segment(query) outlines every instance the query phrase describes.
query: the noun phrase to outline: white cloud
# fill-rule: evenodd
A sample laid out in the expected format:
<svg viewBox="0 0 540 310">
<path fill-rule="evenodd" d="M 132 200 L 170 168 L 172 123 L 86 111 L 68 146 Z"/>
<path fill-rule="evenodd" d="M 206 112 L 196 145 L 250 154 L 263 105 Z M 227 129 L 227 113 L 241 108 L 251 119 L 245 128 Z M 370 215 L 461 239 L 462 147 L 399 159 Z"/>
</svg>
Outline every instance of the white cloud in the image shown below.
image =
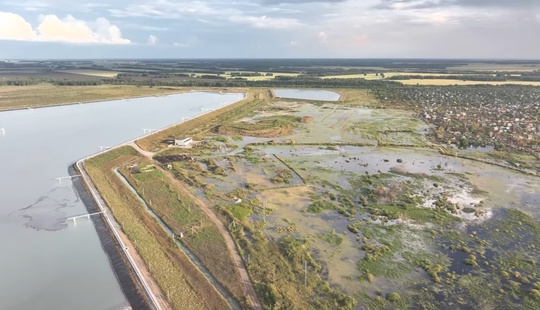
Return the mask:
<svg viewBox="0 0 540 310">
<path fill-rule="evenodd" d="M 158 39 L 157 37 L 153 35 L 149 35 L 147 42 L 150 45 L 156 45 L 158 43 Z"/>
<path fill-rule="evenodd" d="M 11 2 L 6 2 L 3 4 L 10 6 L 14 6 L 19 7 L 25 10 L 26 11 L 43 11 L 43 10 L 51 8 L 51 4 L 46 1 L 13 1 Z"/>
<path fill-rule="evenodd" d="M 303 25 L 297 20 L 289 18 L 275 18 L 264 16 L 256 17 L 254 16 L 237 15 L 229 17 L 229 21 L 237 23 L 246 24 L 256 28 L 267 29 L 282 29 L 298 27 Z"/>
<path fill-rule="evenodd" d="M 538 13 L 538 15 L 537 13 L 535 17 L 537 22 L 540 22 L 540 13 Z"/>
<path fill-rule="evenodd" d="M 322 31 L 317 34 L 317 36 L 320 42 L 326 43 L 328 40 L 328 35 L 327 33 Z"/>
<path fill-rule="evenodd" d="M 116 17 L 147 17 L 156 18 L 175 19 L 180 18 L 186 15 L 218 15 L 223 13 L 223 10 L 218 10 L 208 5 L 207 3 L 199 1 L 185 1 L 181 4 L 164 0 L 159 0 L 140 4 L 128 5 L 125 9 L 109 9 L 109 12 Z"/>
<path fill-rule="evenodd" d="M 13 13 L 5 12 L 0 12 L 0 39 L 15 40 L 29 40 L 36 39 L 37 35 L 30 24 L 24 20 L 21 16 Z"/>
<path fill-rule="evenodd" d="M 47 41 L 77 43 L 93 43 L 116 44 L 129 44 L 130 40 L 123 38 L 119 28 L 111 23 L 105 18 L 99 18 L 92 22 L 81 21 L 68 14 L 65 18 L 61 19 L 54 15 L 44 15 L 40 16 L 40 23 L 35 29 L 21 16 L 17 14 L 6 12 L 0 12 L 0 40 L 40 41 Z"/>
<path fill-rule="evenodd" d="M 298 46 L 300 43 L 296 41 L 291 41 L 289 42 L 290 46 Z"/>
</svg>

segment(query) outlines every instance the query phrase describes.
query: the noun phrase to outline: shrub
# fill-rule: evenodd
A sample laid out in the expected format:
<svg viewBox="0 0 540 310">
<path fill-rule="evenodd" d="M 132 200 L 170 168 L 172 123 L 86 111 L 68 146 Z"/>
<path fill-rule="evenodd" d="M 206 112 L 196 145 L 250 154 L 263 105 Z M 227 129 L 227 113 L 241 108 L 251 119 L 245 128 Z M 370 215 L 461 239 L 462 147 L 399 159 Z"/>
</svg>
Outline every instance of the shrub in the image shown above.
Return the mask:
<svg viewBox="0 0 540 310">
<path fill-rule="evenodd" d="M 373 283 L 375 279 L 374 275 L 368 272 L 366 276 L 367 276 L 367 278 L 368 282 Z"/>
<path fill-rule="evenodd" d="M 396 302 L 400 300 L 401 298 L 400 294 L 396 292 L 391 292 L 393 293 L 389 293 L 386 295 L 386 299 L 391 302 Z"/>
</svg>

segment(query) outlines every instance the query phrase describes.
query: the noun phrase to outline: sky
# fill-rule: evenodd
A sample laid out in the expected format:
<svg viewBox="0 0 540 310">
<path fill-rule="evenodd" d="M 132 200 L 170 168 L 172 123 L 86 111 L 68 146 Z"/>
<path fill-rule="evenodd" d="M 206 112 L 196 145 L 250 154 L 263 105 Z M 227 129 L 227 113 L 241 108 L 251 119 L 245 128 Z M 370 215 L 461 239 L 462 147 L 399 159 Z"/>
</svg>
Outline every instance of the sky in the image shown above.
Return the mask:
<svg viewBox="0 0 540 310">
<path fill-rule="evenodd" d="M 192 1 L 188 0 L 117 0 L 113 1 L 63 0 L 5 0 L 0 3 L 0 59 L 167 58 L 469 58 L 540 59 L 540 0 L 250 0 L 229 1 L 221 0 Z"/>
</svg>

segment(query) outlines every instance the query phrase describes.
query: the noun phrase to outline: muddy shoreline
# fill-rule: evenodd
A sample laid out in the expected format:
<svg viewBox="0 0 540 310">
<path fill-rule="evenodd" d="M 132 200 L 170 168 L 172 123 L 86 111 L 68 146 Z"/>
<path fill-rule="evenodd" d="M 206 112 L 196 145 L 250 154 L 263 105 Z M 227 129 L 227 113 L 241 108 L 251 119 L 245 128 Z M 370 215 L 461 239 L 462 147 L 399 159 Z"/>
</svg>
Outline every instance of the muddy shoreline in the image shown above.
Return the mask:
<svg viewBox="0 0 540 310">
<path fill-rule="evenodd" d="M 150 302 L 145 295 L 141 284 L 138 280 L 133 269 L 124 254 L 120 246 L 113 236 L 110 229 L 101 216 L 92 216 L 91 218 L 103 249 L 106 254 L 123 293 L 132 309 L 153 309 Z M 80 178 L 73 178 L 73 185 L 89 213 L 100 212 L 95 202 L 92 198 Z M 79 173 L 75 165 L 71 165 L 68 169 L 69 176 L 78 175 Z"/>
</svg>

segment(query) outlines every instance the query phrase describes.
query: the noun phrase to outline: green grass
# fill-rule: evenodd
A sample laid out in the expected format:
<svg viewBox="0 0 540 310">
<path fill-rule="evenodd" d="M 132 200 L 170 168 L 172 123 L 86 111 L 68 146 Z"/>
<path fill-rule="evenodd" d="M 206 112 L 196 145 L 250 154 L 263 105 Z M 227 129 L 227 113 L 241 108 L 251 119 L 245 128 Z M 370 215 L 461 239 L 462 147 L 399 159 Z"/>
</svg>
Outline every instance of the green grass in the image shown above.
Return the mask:
<svg viewBox="0 0 540 310">
<path fill-rule="evenodd" d="M 329 201 L 323 200 L 316 200 L 307 207 L 306 211 L 312 213 L 320 213 L 325 210 L 333 210 L 337 207 L 336 206 L 335 204 Z"/>
<path fill-rule="evenodd" d="M 320 239 L 326 242 L 331 245 L 338 246 L 343 242 L 343 236 L 338 234 L 334 231 L 330 231 L 332 232 L 323 233 L 318 235 Z"/>
<path fill-rule="evenodd" d="M 250 262 L 246 261 L 248 270 L 260 297 L 264 309 L 275 309 L 279 307 L 283 309 L 354 309 L 356 301 L 331 287 L 320 275 L 321 267 L 313 258 L 305 245 L 306 241 L 287 236 L 276 242 L 269 241 L 263 234 L 262 230 L 252 223 L 242 223 L 244 224 L 228 225 L 245 258 L 249 257 Z M 304 283 L 304 263 L 308 271 L 305 286 Z"/>
<path fill-rule="evenodd" d="M 286 135 L 289 134 L 300 120 L 299 117 L 288 115 L 280 115 L 278 116 L 274 116 L 257 118 L 255 122 L 237 122 L 219 126 L 218 130 L 220 134 L 250 136 L 271 137 Z"/>
<path fill-rule="evenodd" d="M 253 210 L 249 208 L 247 208 L 241 205 L 233 205 L 225 208 L 232 214 L 235 218 L 241 221 L 245 221 L 253 212 Z"/>
<path fill-rule="evenodd" d="M 150 206 L 153 210 L 177 236 L 184 234 L 182 242 L 206 267 L 219 282 L 241 303 L 244 299 L 243 286 L 222 235 L 211 220 L 190 197 L 184 194 L 175 184 L 171 184 L 169 179 L 163 176 L 161 171 L 157 170 L 152 172 L 132 174 L 125 169 L 121 169 L 122 173 L 130 183 Z M 142 166 L 147 164 L 144 160 Z"/>
<path fill-rule="evenodd" d="M 136 152 L 132 147 L 123 147 L 105 153 L 89 160 L 84 163 L 85 168 L 108 205 L 123 231 L 132 242 L 148 268 L 151 274 L 167 297 L 172 307 L 177 309 L 228 308 L 228 304 L 206 280 L 184 254 L 180 251 L 155 220 L 149 215 L 136 197 L 121 181 L 114 173 L 112 169 L 127 162 L 137 159 Z"/>
</svg>

